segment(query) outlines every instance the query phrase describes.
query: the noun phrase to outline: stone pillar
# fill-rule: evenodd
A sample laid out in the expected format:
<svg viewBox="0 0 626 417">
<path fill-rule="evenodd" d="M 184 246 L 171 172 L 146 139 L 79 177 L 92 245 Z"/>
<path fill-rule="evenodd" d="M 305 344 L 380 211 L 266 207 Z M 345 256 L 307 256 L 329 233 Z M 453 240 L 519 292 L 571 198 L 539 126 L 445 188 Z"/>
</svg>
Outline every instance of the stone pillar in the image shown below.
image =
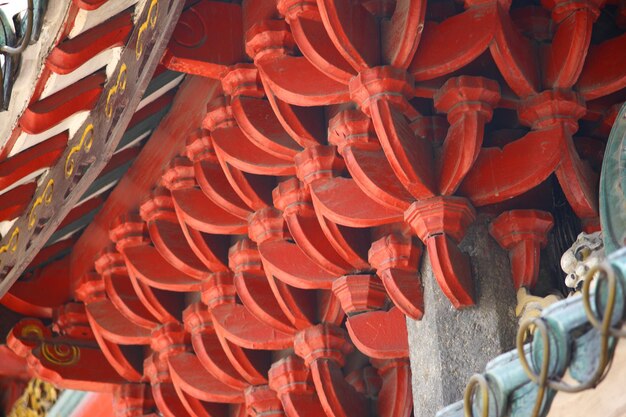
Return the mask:
<svg viewBox="0 0 626 417">
<path fill-rule="evenodd" d="M 461 250 L 470 255 L 477 305 L 457 311 L 437 285 L 428 256 L 424 256 L 421 270 L 424 289 L 425 314 L 420 322 L 407 318 L 410 350 L 415 417 L 434 417 L 439 409 L 461 399 L 468 379 L 472 374 L 484 370 L 486 363 L 501 353 L 514 348 L 517 323 L 514 312 L 516 300 L 510 269 L 508 253 L 489 235 L 488 226 L 490 219 L 482 215 L 472 224 L 460 246 Z"/>
</svg>

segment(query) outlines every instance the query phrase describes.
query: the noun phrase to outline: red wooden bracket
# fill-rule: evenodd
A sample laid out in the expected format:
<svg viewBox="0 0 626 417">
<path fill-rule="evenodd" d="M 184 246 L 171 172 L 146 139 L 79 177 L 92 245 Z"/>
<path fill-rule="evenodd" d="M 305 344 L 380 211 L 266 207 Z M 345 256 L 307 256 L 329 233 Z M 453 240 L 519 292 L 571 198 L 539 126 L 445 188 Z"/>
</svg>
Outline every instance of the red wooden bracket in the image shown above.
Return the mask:
<svg viewBox="0 0 626 417">
<path fill-rule="evenodd" d="M 232 4 L 215 1 L 202 0 L 184 11 L 181 16 L 162 59 L 163 64 L 168 68 L 176 71 L 216 78 L 229 66 L 243 59 L 243 37 L 241 6 L 237 4 Z M 215 31 L 230 35 L 220 38 L 211 35 Z"/>
<path fill-rule="evenodd" d="M 423 248 L 411 236 L 395 233 L 383 237 L 373 243 L 369 251 L 369 261 L 382 281 L 389 296 L 396 306 L 408 317 L 418 320 L 423 316 L 424 308 L 423 293 L 419 265 Z"/>
<path fill-rule="evenodd" d="M 406 221 L 425 244 L 435 277 L 441 289 L 455 307 L 460 308 L 474 305 L 474 290 L 469 257 L 460 251 L 458 244 L 463 237 L 468 227 L 475 219 L 475 212 L 470 202 L 466 199 L 459 197 L 435 197 L 435 198 L 415 202 L 405 214 Z"/>
<path fill-rule="evenodd" d="M 490 233 L 503 248 L 509 251 L 513 280 L 516 289 L 523 287 L 531 289 L 535 286 L 539 272 L 540 251 L 547 243 L 548 234 L 554 223 L 552 215 L 547 212 L 536 210 L 513 210 L 502 213 L 490 225 Z"/>
<path fill-rule="evenodd" d="M 304 359 L 310 370 L 315 388 L 323 408 L 327 415 L 334 416 L 361 416 L 367 413 L 367 402 L 365 397 L 359 393 L 344 379 L 341 367 L 345 362 L 345 356 L 352 350 L 352 346 L 348 343 L 345 331 L 340 328 L 326 324 L 322 324 L 304 330 L 298 333 L 294 341 L 294 349 L 296 354 Z"/>
<path fill-rule="evenodd" d="M 297 356 L 292 354 L 273 363 L 268 373 L 269 379 L 269 387 L 277 394 L 281 401 L 284 412 L 287 417 L 317 417 L 325 414 L 324 410 L 317 396 L 310 374 L 309 370 L 302 359 Z"/>
<path fill-rule="evenodd" d="M 112 392 L 115 386 L 125 382 L 110 365 L 99 349 L 92 342 L 52 336 L 51 331 L 38 320 L 32 319 L 24 319 L 13 328 L 7 337 L 7 344 L 16 354 L 27 358 L 30 371 L 39 378 L 52 383 L 65 389 L 80 389 L 101 392 Z"/>
<path fill-rule="evenodd" d="M 251 386 L 245 390 L 245 399 L 247 415 L 251 417 L 282 417 L 285 415 L 283 411 L 282 404 L 277 395 L 268 385 L 260 385 L 256 386 Z"/>
</svg>

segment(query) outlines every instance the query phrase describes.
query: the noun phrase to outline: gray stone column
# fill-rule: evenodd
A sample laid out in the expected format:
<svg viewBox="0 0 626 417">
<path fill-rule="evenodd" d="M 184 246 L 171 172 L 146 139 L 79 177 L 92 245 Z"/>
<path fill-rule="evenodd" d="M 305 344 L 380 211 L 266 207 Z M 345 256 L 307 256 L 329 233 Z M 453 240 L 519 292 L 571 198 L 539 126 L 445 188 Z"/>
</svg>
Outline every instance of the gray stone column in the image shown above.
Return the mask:
<svg viewBox="0 0 626 417">
<path fill-rule="evenodd" d="M 474 373 L 482 371 L 489 360 L 514 347 L 517 324 L 514 312 L 516 299 L 511 277 L 508 255 L 488 233 L 488 218 L 481 215 L 469 229 L 459 248 L 470 255 L 477 299 L 477 306 L 456 311 L 437 285 L 428 257 L 424 255 L 421 270 L 424 289 L 425 314 L 421 321 L 407 320 L 409 338 L 415 417 L 434 417 L 439 409 L 461 399 L 468 378 Z"/>
</svg>

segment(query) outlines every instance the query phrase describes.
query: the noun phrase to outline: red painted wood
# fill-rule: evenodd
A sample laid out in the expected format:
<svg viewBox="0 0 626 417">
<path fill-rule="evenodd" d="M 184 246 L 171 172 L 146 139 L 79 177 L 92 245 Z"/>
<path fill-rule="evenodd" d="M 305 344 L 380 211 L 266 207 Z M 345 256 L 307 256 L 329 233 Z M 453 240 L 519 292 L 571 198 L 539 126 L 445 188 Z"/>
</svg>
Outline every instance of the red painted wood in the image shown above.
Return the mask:
<svg viewBox="0 0 626 417">
<path fill-rule="evenodd" d="M 459 77 L 449 79 L 435 95 L 434 103 L 438 111 L 446 113 L 450 125 L 442 146 L 438 169 L 439 187 L 439 193 L 443 195 L 450 195 L 454 193 L 471 168 L 477 157 L 482 144 L 484 127 L 487 122 L 491 120 L 493 107 L 499 100 L 499 87 L 497 83 L 491 80 L 477 77 Z"/>
<path fill-rule="evenodd" d="M 6 377 L 14 378 L 22 380 L 27 380 L 29 377 L 27 369 L 27 363 L 25 358 L 19 356 L 10 349 L 7 345 L 0 345 L 0 358 L 2 358 L 0 369 L 0 374 L 3 378 Z"/>
<path fill-rule="evenodd" d="M 215 204 L 234 216 L 244 220 L 250 215 L 250 209 L 233 189 L 230 185 L 229 181 L 220 166 L 214 151 L 208 130 L 198 130 L 189 137 L 187 147 L 187 155 L 193 163 L 195 178 L 198 185 L 204 194 Z"/>
<path fill-rule="evenodd" d="M 104 286 L 97 301 L 85 298 L 90 326 L 112 365 L 125 366 L 110 341 L 124 342 L 130 335 L 110 326 L 124 323 L 150 331 L 162 324 L 176 332 L 163 331 L 149 349 L 143 370 L 161 414 L 168 416 L 256 415 L 409 417 L 412 407 L 405 315 L 417 319 L 426 314 L 418 266 L 424 247 L 438 284 L 456 309 L 476 303 L 468 256 L 458 246 L 476 215 L 474 206 L 501 216 L 492 223 L 491 233 L 510 254 L 515 285 L 533 286 L 537 275 L 538 255 L 552 224 L 544 198 L 558 185 L 587 229 L 597 226 L 597 169 L 602 141 L 615 116 L 625 78 L 618 52 L 624 36 L 598 32 L 593 25 L 603 4 L 580 5 L 573 9 L 559 0 L 532 7 L 511 7 L 495 0 L 465 2 L 463 6 L 417 0 L 386 2 L 295 1 L 291 0 L 226 3 L 207 0 L 189 3 L 164 59 L 165 66 L 218 81 L 190 77 L 174 99 L 173 108 L 78 243 L 71 257 L 72 282 L 92 269 L 97 252 L 109 246 L 108 231 L 120 254 L 111 253 L 95 264 Z M 356 365 L 346 358 L 354 345 L 370 359 L 371 366 Z M 126 398 L 149 399 L 139 390 Z M 237 399 L 238 407 L 215 403 Z M 144 221 L 128 214 L 140 209 Z M 560 185 L 545 180 L 554 173 Z"/>
<path fill-rule="evenodd" d="M 101 207 L 105 200 L 102 196 L 98 196 L 89 199 L 73 208 L 59 225 L 57 229 L 61 229 L 71 224 L 76 221 Z"/>
<path fill-rule="evenodd" d="M 397 308 L 395 307 L 388 311 L 372 311 L 354 316 L 349 318 L 346 325 L 351 340 L 359 351 L 370 357 L 379 359 L 408 358 L 409 353 L 408 338 L 404 314 Z"/>
<path fill-rule="evenodd" d="M 102 392 L 112 392 L 116 384 L 125 382 L 109 364 L 100 350 L 93 346 L 79 341 L 52 337 L 49 332 L 39 320 L 28 320 L 19 322 L 13 329 L 10 334 L 9 346 L 19 355 L 27 357 L 30 371 L 41 379 L 66 389 L 79 389 Z M 96 367 L 92 367 L 94 363 L 100 364 Z"/>
<path fill-rule="evenodd" d="M 144 383 L 138 384 L 125 383 L 116 387 L 113 394 L 113 407 L 116 416 L 127 417 L 137 417 L 147 415 L 154 416 L 155 406 L 152 396 L 150 386 Z"/>
<path fill-rule="evenodd" d="M 72 115 L 81 111 L 91 110 L 102 93 L 103 85 L 106 80 L 106 74 L 102 71 L 89 76 L 42 100 L 30 104 L 21 117 L 19 123 L 23 131 L 30 134 L 39 134 L 51 128 Z"/>
<path fill-rule="evenodd" d="M 312 417 L 326 414 L 318 398 L 308 370 L 303 360 L 295 355 L 290 355 L 280 360 L 274 362 L 269 372 L 269 387 L 275 391 L 282 404 L 285 415 L 289 417 Z"/>
<path fill-rule="evenodd" d="M 115 47 L 124 45 L 133 27 L 132 18 L 131 13 L 122 13 L 91 29 L 86 31 L 72 39 L 68 39 L 56 46 L 48 56 L 46 62 L 46 66 L 55 73 L 60 74 L 67 74 L 72 72 L 83 64 L 103 51 Z"/>
<path fill-rule="evenodd" d="M 514 284 L 516 288 L 525 287 L 532 289 L 535 285 L 539 275 L 539 269 L 540 251 L 547 243 L 548 234 L 554 223 L 551 213 L 536 210 L 511 210 L 503 213 L 490 224 L 490 233 L 502 247 L 508 250 Z"/>
<path fill-rule="evenodd" d="M 119 216 L 136 207 L 149 195 L 150 190 L 162 173 L 162 168 L 185 146 L 178 139 L 196 130 L 199 126 L 204 115 L 200 113 L 210 99 L 217 86 L 215 81 L 199 78 L 191 78 L 183 83 L 169 113 L 161 122 L 158 128 L 153 132 L 151 141 L 143 147 L 143 151 L 126 174 L 107 198 L 107 202 L 82 235 L 73 250 L 71 274 L 74 279 L 81 276 L 90 269 L 96 255 L 108 242 L 109 225 Z"/>
<path fill-rule="evenodd" d="M 243 394 L 240 390 L 232 388 L 224 384 L 203 368 L 197 357 L 192 353 L 186 351 L 185 346 L 188 341 L 188 335 L 178 323 L 168 323 L 154 330 L 152 334 L 152 345 L 154 350 L 164 355 L 167 362 L 170 376 L 174 385 L 193 397 L 202 401 L 218 403 L 239 403 L 243 401 Z"/>
<path fill-rule="evenodd" d="M 239 234 L 246 231 L 246 223 L 226 210 L 218 206 L 197 187 L 194 175 L 194 168 L 192 162 L 185 158 L 176 158 L 171 164 L 169 169 L 163 175 L 164 184 L 170 189 L 174 207 L 181 223 L 185 223 L 190 227 L 201 232 L 215 234 Z"/>
<path fill-rule="evenodd" d="M 341 55 L 334 46 L 324 27 L 320 13 L 316 4 L 309 4 L 305 8 L 294 1 L 283 0 L 278 2 L 278 8 L 288 22 L 295 41 L 299 46 L 302 53 L 314 66 L 331 78 L 346 85 L 355 72 L 352 67 Z"/>
<path fill-rule="evenodd" d="M 280 417 L 284 416 L 282 405 L 277 396 L 277 394 L 266 385 L 261 385 L 257 386 L 252 386 L 245 390 L 245 402 L 248 416 L 253 417 Z"/>
<path fill-rule="evenodd" d="M 338 151 L 346 162 L 346 166 L 355 182 L 368 196 L 378 203 L 392 209 L 405 210 L 409 207 L 412 197 L 395 175 L 392 170 L 379 143 L 370 118 L 362 112 L 355 110 L 346 110 L 339 113 L 329 121 L 329 142 L 338 147 Z"/>
<path fill-rule="evenodd" d="M 282 211 L 291 236 L 299 247 L 316 263 L 331 274 L 341 275 L 352 269 L 351 265 L 343 259 L 331 245 L 325 235 L 315 214 L 308 189 L 295 177 L 280 183 L 273 193 L 275 206 Z"/>
<path fill-rule="evenodd" d="M 221 346 L 212 324 L 212 320 L 209 309 L 199 303 L 190 305 L 185 311 L 184 316 L 185 328 L 191 335 L 191 342 L 195 353 L 200 365 L 220 381 L 233 388 L 241 390 L 247 386 L 247 384 L 240 374 L 232 365 Z"/>
<path fill-rule="evenodd" d="M 270 20 L 258 23 L 249 29 L 246 35 L 246 51 L 254 60 L 265 86 L 269 88 L 271 92 L 268 96 L 275 94 L 279 99 L 294 105 L 305 106 L 312 106 L 330 103 L 334 104 L 348 101 L 348 91 L 345 85 L 329 77 L 319 70 L 304 57 L 295 57 L 287 54 L 293 49 L 293 39 L 287 25 L 280 21 Z M 305 79 L 312 81 L 309 83 L 299 83 L 295 80 L 279 76 L 286 71 L 295 72 Z"/>
<path fill-rule="evenodd" d="M 258 319 L 264 323 L 282 332 L 289 334 L 296 333 L 294 329 L 278 303 L 262 268 L 260 255 L 255 244 L 247 239 L 243 239 L 229 249 L 229 267 L 235 272 L 233 280 L 237 294 L 244 306 Z"/>
<path fill-rule="evenodd" d="M 346 339 L 345 330 L 328 325 L 318 325 L 298 333 L 294 342 L 295 353 L 306 361 L 304 362 L 309 366 L 313 381 L 322 406 L 327 416 L 355 416 L 362 415 L 368 411 L 365 397 L 359 393 L 344 379 L 341 368 L 345 360 L 344 356 L 353 349 Z"/>
<path fill-rule="evenodd" d="M 117 222 L 112 225 L 111 238 L 116 243 L 116 247 L 123 256 L 131 283 L 137 296 L 144 306 L 159 322 L 164 323 L 177 320 L 181 315 L 184 304 L 184 300 L 181 292 L 188 291 L 192 288 L 200 289 L 201 285 L 199 281 L 183 277 L 178 270 L 168 264 L 154 248 L 148 245 L 149 241 L 146 235 L 146 226 L 137 215 L 119 218 Z M 128 259 L 127 253 L 130 249 L 131 258 L 137 261 L 144 271 L 148 270 L 147 276 L 137 271 Z M 145 254 L 151 254 L 158 264 L 151 263 L 150 259 L 144 257 Z M 162 291 L 169 288 L 178 290 L 174 292 Z M 162 271 L 161 266 L 167 268 Z"/>
<path fill-rule="evenodd" d="M 0 163 L 0 189 L 6 188 L 20 179 L 38 170 L 49 167 L 56 162 L 61 155 L 67 145 L 68 135 L 67 131 L 58 134 L 45 141 L 27 149 Z"/>
<path fill-rule="evenodd" d="M 227 339 L 225 334 L 219 326 L 216 326 L 216 332 L 220 344 L 223 350 L 231 364 L 243 378 L 247 382 L 252 385 L 258 385 L 267 383 L 267 379 L 266 375 L 271 362 L 270 351 L 264 350 L 256 350 L 245 349 Z M 212 310 L 212 322 L 216 322 L 214 312 L 223 317 L 228 318 L 231 311 L 241 312 L 244 307 L 218 306 Z M 272 335 L 271 327 L 267 326 L 262 330 L 265 335 Z M 253 321 L 246 323 L 256 330 L 260 329 L 256 322 Z M 280 341 L 280 346 L 289 346 L 288 342 L 284 340 Z M 256 340 L 259 345 L 265 342 Z M 244 344 L 249 344 L 245 340 Z"/>
<path fill-rule="evenodd" d="M 377 412 L 380 417 L 408 417 L 412 414 L 413 408 L 413 398 L 411 386 L 411 373 L 408 358 L 398 358 L 400 359 L 378 360 L 372 360 L 372 364 L 377 368 L 378 372 L 382 379 L 382 386 L 378 396 Z"/>
<path fill-rule="evenodd" d="M 308 257 L 299 246 L 286 240 L 289 236 L 284 219 L 280 212 L 274 208 L 268 208 L 256 212 L 250 217 L 249 236 L 258 243 L 259 251 L 265 270 L 281 281 L 296 288 L 309 289 L 330 289 L 336 276 L 328 272 Z"/>
<path fill-rule="evenodd" d="M 219 159 L 242 171 L 252 174 L 263 175 L 289 175 L 295 173 L 295 168 L 289 159 L 280 158 L 268 153 L 262 148 L 250 141 L 236 123 L 229 103 L 227 98 L 219 98 L 210 104 L 207 113 L 204 126 L 211 131 L 214 148 Z"/>
<path fill-rule="evenodd" d="M 258 71 L 254 65 L 238 64 L 222 78 L 222 86 L 225 93 L 232 97 L 230 103 L 233 116 L 242 131 L 251 142 L 270 154 L 280 159 L 292 160 L 294 155 L 302 148 L 293 140 L 283 128 L 272 111 L 272 107 L 267 101 L 263 100 L 264 92 Z"/>
<path fill-rule="evenodd" d="M 0 301 L 3 305 L 26 316 L 33 317 L 43 317 L 50 318 L 53 314 L 53 310 L 71 299 L 72 295 L 71 288 L 71 283 L 69 275 L 69 259 L 63 257 L 62 259 L 48 264 L 44 267 L 37 270 L 29 280 L 19 280 L 11 287 L 10 291 L 5 294 Z M 42 291 L 41 288 L 50 288 L 46 291 Z"/>
<path fill-rule="evenodd" d="M 474 294 L 469 257 L 458 249 L 458 244 L 464 235 L 467 228 L 475 219 L 475 211 L 471 205 L 466 199 L 455 197 L 437 197 L 432 199 L 419 201 L 413 204 L 405 215 L 407 221 L 426 246 L 434 274 L 442 290 L 456 308 L 471 306 L 475 303 Z"/>
<path fill-rule="evenodd" d="M 626 35 L 620 35 L 620 36 L 607 40 L 597 45 L 590 46 L 587 58 L 579 79 L 577 86 L 586 100 L 589 100 L 610 94 L 623 88 L 626 84 L 626 77 L 621 69 L 621 59 L 623 58 L 620 54 L 614 55 L 626 42 Z M 610 65 L 602 65 L 606 64 L 610 63 Z"/>
<path fill-rule="evenodd" d="M 2 196 L 2 200 L 0 200 L 0 221 L 12 220 L 20 216 L 24 211 L 34 195 L 36 188 L 36 182 L 28 182 L 9 191 Z"/>
<path fill-rule="evenodd" d="M 164 269 L 173 266 L 175 270 L 162 269 L 161 273 L 167 271 L 171 274 L 176 274 L 201 280 L 207 277 L 209 273 L 204 264 L 196 257 L 187 244 L 177 219 L 174 209 L 174 205 L 169 191 L 160 187 L 153 191 L 152 198 L 143 203 L 140 208 L 140 213 L 147 225 L 152 243 L 165 262 L 156 257 Z"/>
<path fill-rule="evenodd" d="M 215 1 L 202 0 L 183 12 L 175 29 L 162 60 L 163 64 L 170 69 L 215 78 L 225 71 L 227 67 L 243 59 L 241 6 L 237 4 L 232 4 Z M 213 36 L 213 31 L 231 34 L 226 37 L 219 37 Z"/>
<path fill-rule="evenodd" d="M 73 413 L 76 417 L 108 417 L 115 415 L 113 403 L 114 398 L 111 393 L 91 393 L 80 405 Z"/>
<path fill-rule="evenodd" d="M 335 280 L 332 287 L 333 292 L 340 302 L 343 310 L 349 315 L 383 308 L 386 301 L 386 293 L 383 285 L 379 278 L 374 275 L 364 274 L 352 274 L 350 275 L 345 275 Z"/>
<path fill-rule="evenodd" d="M 123 256 L 113 248 L 105 248 L 93 265 L 102 278 L 107 296 L 114 305 L 121 315 L 136 325 L 142 327 L 151 329 L 158 325 L 157 319 L 149 312 L 143 304 L 135 291 L 127 270 Z"/>
<path fill-rule="evenodd" d="M 33 268 L 36 266 L 41 266 L 41 264 L 52 259 L 58 259 L 69 251 L 73 246 L 77 240 L 77 236 L 74 235 L 66 239 L 61 240 L 43 248 L 33 259 L 30 263 L 29 268 Z M 34 271 L 30 271 L 26 273 L 27 276 Z M 74 285 L 73 284 L 70 279 L 70 285 Z"/>
<path fill-rule="evenodd" d="M 408 236 L 394 233 L 383 237 L 373 243 L 369 251 L 369 261 L 382 281 L 389 296 L 399 310 L 411 318 L 418 320 L 424 315 L 424 306 L 421 276 L 418 270 L 422 253 L 422 247 L 417 244 L 414 239 Z"/>
<path fill-rule="evenodd" d="M 87 317 L 90 321 L 92 329 L 97 328 L 98 332 L 103 337 L 112 342 L 117 344 L 134 345 L 149 344 L 151 328 L 143 327 L 137 325 L 129 320 L 119 312 L 111 301 L 107 299 L 105 292 L 105 284 L 101 277 L 96 274 L 84 276 L 81 285 L 75 290 L 76 298 L 85 303 Z"/>
<path fill-rule="evenodd" d="M 232 343 L 244 348 L 257 350 L 261 349 L 270 350 L 278 350 L 287 348 L 293 344 L 293 334 L 283 332 L 272 327 L 259 320 L 252 312 L 242 305 L 233 304 L 220 306 L 212 310 L 213 323 L 216 328 L 217 333 Z"/>
</svg>

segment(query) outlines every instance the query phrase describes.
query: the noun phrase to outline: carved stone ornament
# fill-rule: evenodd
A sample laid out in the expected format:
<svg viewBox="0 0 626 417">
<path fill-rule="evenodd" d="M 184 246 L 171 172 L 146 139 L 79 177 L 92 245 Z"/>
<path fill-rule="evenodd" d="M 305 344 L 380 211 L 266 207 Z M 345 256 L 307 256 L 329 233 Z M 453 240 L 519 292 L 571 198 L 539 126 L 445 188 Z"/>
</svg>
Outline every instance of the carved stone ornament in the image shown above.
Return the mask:
<svg viewBox="0 0 626 417">
<path fill-rule="evenodd" d="M 565 282 L 566 286 L 576 291 L 580 290 L 586 274 L 593 267 L 601 263 L 606 258 L 605 253 L 602 232 L 596 232 L 589 234 L 583 232 L 578 235 L 577 239 L 569 249 L 565 252 L 561 258 L 561 268 L 566 274 Z"/>
<path fill-rule="evenodd" d="M 539 317 L 542 311 L 549 306 L 560 300 L 560 296 L 553 294 L 543 297 L 532 295 L 525 287 L 521 287 L 517 292 L 517 303 L 515 312 L 520 324 L 529 319 Z"/>
</svg>

